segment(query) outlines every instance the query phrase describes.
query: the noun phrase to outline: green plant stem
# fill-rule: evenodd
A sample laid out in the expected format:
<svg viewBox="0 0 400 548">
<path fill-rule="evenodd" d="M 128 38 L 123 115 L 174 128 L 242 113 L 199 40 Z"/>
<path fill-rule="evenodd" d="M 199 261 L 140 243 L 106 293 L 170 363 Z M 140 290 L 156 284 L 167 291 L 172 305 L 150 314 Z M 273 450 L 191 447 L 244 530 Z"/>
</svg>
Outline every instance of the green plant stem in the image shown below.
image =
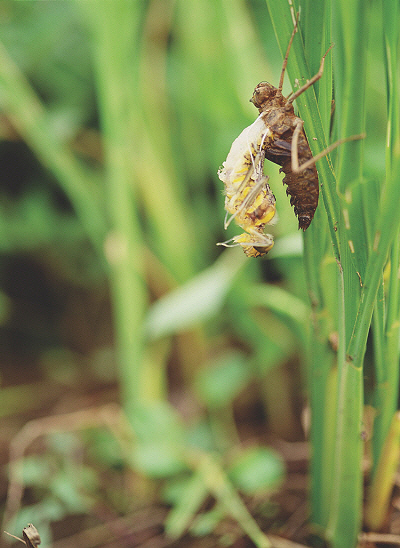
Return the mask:
<svg viewBox="0 0 400 548">
<path fill-rule="evenodd" d="M 380 345 L 374 343 L 376 385 L 374 396 L 374 406 L 378 412 L 374 422 L 374 434 L 372 442 L 373 460 L 373 469 L 372 476 L 374 481 L 375 472 L 388 434 L 392 418 L 397 408 L 399 377 L 399 347 L 398 343 L 399 337 L 399 283 L 398 272 L 395 266 L 399 264 L 399 236 L 397 235 L 393 244 L 390 257 L 391 269 L 387 292 L 388 300 L 387 319 L 384 314 L 385 310 L 379 315 L 379 326 L 374 327 L 374 333 L 382 331 Z M 383 308 L 380 303 L 384 300 L 384 291 L 381 285 L 374 311 L 374 319 L 377 309 Z"/>
<path fill-rule="evenodd" d="M 390 498 L 395 481 L 396 471 L 398 467 L 400 439 L 400 415 L 397 411 L 392 418 L 387 434 L 381 449 L 381 455 L 376 467 L 374 477 L 368 495 L 365 514 L 365 520 L 367 525 L 371 530 L 376 531 L 381 530 L 387 517 L 388 507 L 390 503 Z"/>
<path fill-rule="evenodd" d="M 93 47 L 101 121 L 104 135 L 107 204 L 109 221 L 111 228 L 106 244 L 106 252 L 109 262 L 115 327 L 119 362 L 120 380 L 125 411 L 131 421 L 140 398 L 143 369 L 143 320 L 147 299 L 143 269 L 143 236 L 139 222 L 137 204 L 135 200 L 135 185 L 129 160 L 136 141 L 140 138 L 137 134 L 130 114 L 134 108 L 132 104 L 132 79 L 134 54 L 132 49 L 138 41 L 137 37 L 140 27 L 141 8 L 138 3 L 115 0 L 111 2 L 101 2 L 101 10 L 96 2 L 83 3 L 93 36 Z"/>
<path fill-rule="evenodd" d="M 313 337 L 309 354 L 310 388 L 313 421 L 311 431 L 311 437 L 313 446 L 312 469 L 312 506 L 313 520 L 323 528 L 327 526 L 331 504 L 331 491 L 333 483 L 333 462 L 335 433 L 336 391 L 331 384 L 338 378 L 334 367 L 334 354 L 329 351 L 329 338 L 335 338 L 337 310 L 337 303 L 329 296 L 336 293 L 332 288 L 336 283 L 338 264 L 333 263 L 331 268 L 326 268 L 324 257 L 332 245 L 320 236 L 325 233 L 325 221 L 318 209 L 313 223 L 305 237 L 305 263 L 307 268 L 308 284 L 313 307 Z M 294 40 L 288 63 L 288 72 L 293 86 L 300 74 L 305 79 L 316 73 L 327 44 L 322 42 L 318 51 L 319 59 L 311 48 L 314 40 L 308 35 L 318 27 L 321 14 L 325 13 L 325 31 L 321 28 L 322 36 L 330 43 L 330 2 L 317 10 L 316 20 L 300 18 L 299 26 L 300 30 Z M 340 220 L 338 199 L 332 167 L 326 158 L 317 163 L 323 200 L 329 223 L 329 230 L 337 263 L 340 259 L 340 244 L 337 229 Z M 314 154 L 325 148 L 326 139 L 313 86 L 296 100 L 302 118 L 310 146 Z M 267 2 L 282 54 L 284 55 L 293 24 L 288 5 L 283 2 L 271 2 Z M 329 124 L 332 88 L 330 75 L 331 59 L 328 53 L 327 65 L 324 74 L 319 82 L 320 100 L 324 105 L 324 123 L 329 132 Z M 304 29 L 304 41 L 307 46 L 307 58 L 298 35 Z M 315 13 L 311 5 L 304 12 L 310 17 Z M 306 64 L 306 59 L 312 59 L 312 69 Z M 342 385 L 347 378 L 341 379 Z"/>
<path fill-rule="evenodd" d="M 358 252 L 358 248 L 354 251 L 349 241 L 348 228 L 358 224 L 353 209 L 360 206 L 350 201 L 347 218 L 342 199 L 342 212 L 338 228 L 340 242 L 339 291 L 338 399 L 336 433 L 333 468 L 332 473 L 334 478 L 329 521 L 326 533 L 327 538 L 334 547 L 352 548 L 356 545 L 361 523 L 362 481 L 361 463 L 362 457 L 363 365 L 365 347 L 356 362 L 349 359 L 346 352 L 356 318 L 360 296 L 360 282 L 354 266 L 353 254 Z M 366 9 L 359 0 L 347 3 L 339 1 L 334 3 L 334 24 L 336 49 L 335 64 L 335 74 L 339 75 L 337 79 L 337 123 L 339 137 L 362 133 L 365 126 L 365 111 L 364 107 L 366 63 L 365 42 Z M 362 143 L 357 142 L 343 146 L 338 152 L 339 164 L 337 170 L 337 189 L 344 193 L 349 186 L 361 181 L 363 168 Z M 366 327 L 368 333 L 371 316 Z"/>
<path fill-rule="evenodd" d="M 233 486 L 216 459 L 212 455 L 204 454 L 196 457 L 196 467 L 209 491 L 218 501 L 224 508 L 227 513 L 239 523 L 241 527 L 252 540 L 258 548 L 271 548 L 272 545 L 268 538 L 261 530 L 258 525 L 252 517 Z"/>
<path fill-rule="evenodd" d="M 362 477 L 361 470 L 362 450 L 361 423 L 363 404 L 363 378 L 361 365 L 357 368 L 346 361 L 345 351 L 346 331 L 346 312 L 348 289 L 351 285 L 341 267 L 338 274 L 339 280 L 339 338 L 338 361 L 338 388 L 336 432 L 333 450 L 333 466 L 331 471 L 332 487 L 329 512 L 329 519 L 326 531 L 326 536 L 332 546 L 353 548 L 356 544 L 361 522 Z M 351 263 L 350 257 L 345 258 L 344 263 L 348 268 Z"/>
<path fill-rule="evenodd" d="M 375 405 L 378 411 L 374 426 L 374 436 L 372 441 L 373 457 L 373 485 L 376 481 L 377 466 L 381 463 L 383 451 L 393 415 L 397 407 L 399 378 L 399 348 L 398 344 L 400 317 L 400 294 L 398 270 L 399 258 L 399 231 L 394 236 L 390 257 L 391 268 L 387 292 L 388 298 L 386 323 L 384 327 L 385 335 L 382 357 L 382 367 L 376 369 L 377 387 L 374 400 Z M 397 22 L 399 15 L 399 7 L 397 2 L 383 1 L 383 15 L 385 26 L 383 35 L 387 80 L 387 105 L 388 117 L 386 159 L 386 171 L 388 183 L 395 186 L 387 192 L 396 192 L 398 188 L 400 132 L 399 110 L 398 61 L 399 34 Z M 393 200 L 397 199 L 393 195 Z M 379 483 L 375 488 L 379 487 Z"/>
<path fill-rule="evenodd" d="M 400 198 L 399 191 L 389 194 L 388 189 L 390 188 L 394 189 L 393 184 L 395 180 L 398 185 L 398 178 L 397 174 L 400 173 L 400 163 L 399 159 L 396 171 L 388 182 L 383 198 L 379 216 L 377 229 L 375 232 L 374 245 L 367 266 L 365 279 L 369 282 L 363 285 L 359 309 L 351 338 L 347 350 L 347 361 L 350 363 L 361 363 L 363 358 L 374 304 L 380 282 L 382 272 L 387 260 L 389 249 L 398 231 L 399 223 L 397 212 L 398 212 L 398 203 L 395 198 Z M 397 221 L 388 226 L 383 219 L 393 219 Z"/>
</svg>

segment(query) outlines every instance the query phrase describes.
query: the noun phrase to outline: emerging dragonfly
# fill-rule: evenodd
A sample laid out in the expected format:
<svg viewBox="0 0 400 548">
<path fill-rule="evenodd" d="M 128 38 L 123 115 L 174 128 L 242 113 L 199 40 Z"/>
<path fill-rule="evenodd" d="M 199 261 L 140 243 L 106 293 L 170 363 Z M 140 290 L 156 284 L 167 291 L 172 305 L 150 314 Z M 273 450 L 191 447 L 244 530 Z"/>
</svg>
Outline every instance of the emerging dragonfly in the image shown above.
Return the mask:
<svg viewBox="0 0 400 548">
<path fill-rule="evenodd" d="M 225 205 L 226 213 L 224 227 L 227 228 L 233 219 L 246 232 L 219 244 L 227 247 L 241 246 L 248 257 L 257 257 L 266 254 L 274 244 L 272 235 L 264 233 L 264 226 L 271 222 L 276 212 L 275 205 L 275 198 L 268 184 L 268 177 L 263 174 L 263 166 L 265 155 L 265 143 L 269 138 L 269 132 L 260 116 L 255 122 L 244 130 L 234 142 L 223 166 L 218 173 L 225 186 Z"/>
<path fill-rule="evenodd" d="M 287 185 L 287 192 L 299 222 L 299 228 L 305 231 L 311 223 L 318 204 L 319 192 L 319 182 L 315 162 L 345 141 L 363 138 L 359 135 L 338 141 L 313 158 L 303 128 L 303 121 L 294 114 L 293 102 L 322 76 L 325 58 L 332 45 L 322 58 L 318 73 L 296 92 L 291 94 L 287 98 L 282 95 L 283 82 L 290 50 L 297 29 L 298 17 L 297 17 L 284 59 L 278 89 L 265 81 L 257 85 L 250 100 L 258 109 L 260 114 L 256 121 L 243 131 L 234 142 L 226 160 L 218 173 L 225 186 L 225 208 L 230 217 L 225 219 L 225 229 L 229 225 L 232 219 L 247 232 L 218 245 L 233 246 L 242 246 L 247 256 L 254 257 L 265 255 L 273 246 L 273 236 L 264 233 L 264 226 L 271 222 L 275 214 L 275 199 L 268 184 L 268 178 L 263 173 L 263 166 L 265 158 L 281 166 L 281 170 L 286 174 L 282 182 Z"/>
</svg>

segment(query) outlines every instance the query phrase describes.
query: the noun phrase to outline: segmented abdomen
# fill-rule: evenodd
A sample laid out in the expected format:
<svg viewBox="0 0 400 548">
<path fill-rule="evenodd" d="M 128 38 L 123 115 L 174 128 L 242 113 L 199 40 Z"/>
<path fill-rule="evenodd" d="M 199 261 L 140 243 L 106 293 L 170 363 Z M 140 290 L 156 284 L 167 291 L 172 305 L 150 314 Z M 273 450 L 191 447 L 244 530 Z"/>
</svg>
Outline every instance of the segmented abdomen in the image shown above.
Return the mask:
<svg viewBox="0 0 400 548">
<path fill-rule="evenodd" d="M 273 138 L 270 146 L 265 149 L 265 158 L 281 166 L 281 171 L 285 173 L 283 183 L 287 185 L 287 193 L 290 197 L 290 202 L 299 221 L 299 228 L 306 230 L 311 222 L 318 204 L 319 190 L 318 174 L 314 164 L 303 171 L 292 172 L 292 138 L 296 126 L 301 120 L 288 109 L 284 107 L 265 113 L 265 122 L 271 127 Z M 313 157 L 303 129 L 301 130 L 298 139 L 298 159 L 299 167 Z"/>
<path fill-rule="evenodd" d="M 290 202 L 299 221 L 299 228 L 305 231 L 311 223 L 318 204 L 319 194 L 319 187 L 318 174 L 315 165 L 313 165 L 303 171 L 295 173 L 292 172 L 291 158 L 283 163 L 281 170 L 286 174 L 282 182 L 288 186 L 286 191 L 290 198 Z M 299 166 L 312 158 L 311 150 L 303 134 L 307 151 L 303 145 L 301 155 L 299 149 Z"/>
</svg>

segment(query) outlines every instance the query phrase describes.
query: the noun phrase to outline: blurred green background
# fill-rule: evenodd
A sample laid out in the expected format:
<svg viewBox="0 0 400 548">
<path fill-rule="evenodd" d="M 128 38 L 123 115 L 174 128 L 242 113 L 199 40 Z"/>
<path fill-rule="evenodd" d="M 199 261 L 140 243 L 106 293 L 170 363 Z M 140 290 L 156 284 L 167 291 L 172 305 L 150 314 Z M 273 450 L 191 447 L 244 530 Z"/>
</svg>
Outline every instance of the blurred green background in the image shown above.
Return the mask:
<svg viewBox="0 0 400 548">
<path fill-rule="evenodd" d="M 134 442 L 107 418 L 78 422 L 74 434 L 61 426 L 25 460 L 23 486 L 29 488 L 22 507 L 6 508 L 7 528 L 16 535 L 27 522 L 34 522 L 46 540 L 51 537 L 50 524 L 72 515 L 116 516 L 166 501 L 176 509 L 168 525 L 171 536 L 179 537 L 210 492 L 225 508 L 198 525 L 198 531 L 212 531 L 222 514 L 231 514 L 260 547 L 263 543 L 243 507 L 231 508 L 220 491 L 213 492 L 207 474 L 231 473 L 221 480 L 259 501 L 260 489 L 264 498 L 284 479 L 282 460 L 266 446 L 278 438 L 291 442 L 304 441 L 305 363 L 311 318 L 303 266 L 303 241 L 276 165 L 268 163 L 267 170 L 277 202 L 278 223 L 270 229 L 277 243 L 265 259 L 248 260 L 240 249 L 223 250 L 215 244 L 239 233 L 233 223 L 224 233 L 224 195 L 217 173 L 234 139 L 258 114 L 249 100 L 256 84 L 264 79 L 278 85 L 282 59 L 264 0 L 166 0 L 98 2 L 23 2 L 3 0 L 0 5 L 0 198 L 0 410 L 4 449 L 26 421 L 118 402 L 134 433 Z M 384 75 L 379 54 L 371 47 L 369 68 L 371 116 L 367 119 L 366 170 L 376 178 L 383 165 L 385 121 Z M 2 497 L 5 502 L 8 451 L 2 451 Z M 216 452 L 223 456 L 224 466 L 210 457 Z M 204 477 L 201 459 L 211 459 Z M 158 491 L 168 477 L 168 490 Z M 287 77 L 283 93 L 291 91 Z M 113 406 L 110 415 L 120 416 Z"/>
</svg>

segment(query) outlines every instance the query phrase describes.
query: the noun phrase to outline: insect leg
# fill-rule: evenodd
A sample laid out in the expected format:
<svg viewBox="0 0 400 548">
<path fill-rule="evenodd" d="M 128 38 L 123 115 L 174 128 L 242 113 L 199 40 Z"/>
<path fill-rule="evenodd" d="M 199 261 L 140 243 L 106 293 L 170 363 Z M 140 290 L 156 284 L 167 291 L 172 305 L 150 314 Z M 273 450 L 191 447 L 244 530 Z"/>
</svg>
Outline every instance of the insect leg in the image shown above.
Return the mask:
<svg viewBox="0 0 400 548">
<path fill-rule="evenodd" d="M 253 176 L 254 172 L 258 169 L 262 170 L 262 166 L 264 158 L 264 151 L 263 149 L 265 140 L 268 136 L 270 132 L 266 131 L 262 138 L 258 152 L 254 157 L 251 149 L 251 145 L 249 143 L 249 152 L 251 160 L 251 164 L 244 178 L 236 192 L 233 198 L 233 205 L 237 202 L 248 185 Z M 265 185 L 269 178 L 266 179 L 261 176 L 257 176 L 257 181 L 254 187 L 242 202 L 236 211 L 228 218 L 228 209 L 225 216 L 224 227 L 226 229 L 235 217 L 245 210 L 257 197 L 261 189 Z"/>
<path fill-rule="evenodd" d="M 226 229 L 235 217 L 239 215 L 251 205 L 260 193 L 261 189 L 265 186 L 268 181 L 269 177 L 267 176 L 261 176 L 256 183 L 247 196 L 245 197 L 240 205 L 235 212 L 228 219 L 228 212 L 226 213 L 224 223 L 224 228 Z M 243 191 L 245 187 L 242 183 L 240 188 L 238 192 L 238 196 Z M 250 178 L 246 177 L 248 182 Z"/>
<path fill-rule="evenodd" d="M 268 128 L 263 135 L 260 143 L 258 152 L 253 156 L 251 149 L 251 145 L 249 142 L 249 151 L 252 165 L 249 169 L 244 179 L 241 183 L 238 189 L 238 194 L 242 193 L 248 184 L 248 183 L 254 172 L 260 169 L 262 174 L 262 165 L 264 162 L 265 157 L 264 150 L 265 142 L 268 136 L 269 137 L 271 133 Z M 246 201 L 247 206 L 252 202 Z M 257 179 L 260 180 L 260 176 L 258 173 Z M 263 185 L 261 183 L 259 191 Z M 261 118 L 261 114 L 257 119 Z M 267 181 L 269 178 L 267 176 Z"/>
<path fill-rule="evenodd" d="M 241 183 L 239 187 L 235 193 L 229 201 L 229 205 L 232 201 L 232 209 L 235 205 L 235 201 L 236 203 L 244 190 L 248 184 L 255 170 L 255 165 L 252 161 L 252 164 L 250 165 L 245 177 Z M 225 209 L 227 209 L 225 216 L 224 224 L 224 228 L 227 229 L 230 224 L 235 217 L 243 210 L 242 204 L 228 219 L 229 207 L 226 206 Z M 259 155 L 257 155 L 256 160 L 257 158 Z M 260 161 L 261 155 L 260 158 L 258 161 Z"/>
<path fill-rule="evenodd" d="M 304 163 L 300 167 L 298 161 L 298 138 L 301 131 L 304 122 L 301 119 L 297 124 L 293 134 L 292 141 L 292 149 L 291 164 L 293 173 L 298 173 L 302 171 L 315 164 L 319 160 L 327 155 L 336 148 L 342 144 L 351 141 L 359 140 L 364 139 L 366 135 L 365 133 L 351 136 L 346 138 L 341 139 L 330 145 L 323 151 Z"/>
<path fill-rule="evenodd" d="M 239 208 L 237 214 L 242 212 L 252 205 L 258 196 L 263 187 L 265 187 L 270 177 L 266 176 L 261 176 L 249 193 L 243 201 Z"/>
<path fill-rule="evenodd" d="M 248 142 L 249 153 L 251 161 L 251 166 L 245 176 L 239 187 L 237 192 L 239 193 L 243 192 L 257 167 L 264 161 L 264 147 L 266 139 L 271 133 L 268 128 L 267 128 L 262 137 L 258 152 L 256 153 L 252 151 L 251 143 Z M 256 121 L 258 121 L 262 116 L 260 113 Z"/>
<path fill-rule="evenodd" d="M 319 70 L 311 79 L 292 95 L 288 98 L 287 103 L 290 104 L 299 96 L 310 87 L 318 80 L 320 79 L 323 73 L 325 60 L 326 56 L 331 49 L 333 48 L 334 44 L 332 44 L 328 49 L 322 58 Z"/>
<path fill-rule="evenodd" d="M 300 119 L 297 124 L 293 133 L 292 141 L 291 156 L 291 163 L 292 171 L 295 173 L 301 171 L 299 170 L 298 153 L 298 138 L 303 126 L 304 122 Z M 302 169 L 306 169 L 303 167 L 302 165 Z"/>
<path fill-rule="evenodd" d="M 274 243 L 273 237 L 271 235 L 262 233 L 256 233 L 252 234 L 244 233 L 225 241 L 217 243 L 218 246 L 233 247 L 241 246 L 243 250 L 248 257 L 259 257 L 264 255 L 273 247 Z"/>
<path fill-rule="evenodd" d="M 250 155 L 252 159 L 251 161 L 251 165 L 248 170 L 246 174 L 237 191 L 238 194 L 242 192 L 246 187 L 248 185 L 249 181 L 252 177 L 253 174 L 256 169 L 256 166 L 262 161 L 263 155 L 263 151 L 260 150 L 253 159 L 251 153 Z"/>
<path fill-rule="evenodd" d="M 278 89 L 280 92 L 282 91 L 284 76 L 287 65 L 289 54 L 295 34 L 296 34 L 297 30 L 299 16 L 299 12 L 298 11 L 296 18 L 296 19 L 292 33 L 285 56 L 283 63 L 280 79 Z"/>
</svg>

